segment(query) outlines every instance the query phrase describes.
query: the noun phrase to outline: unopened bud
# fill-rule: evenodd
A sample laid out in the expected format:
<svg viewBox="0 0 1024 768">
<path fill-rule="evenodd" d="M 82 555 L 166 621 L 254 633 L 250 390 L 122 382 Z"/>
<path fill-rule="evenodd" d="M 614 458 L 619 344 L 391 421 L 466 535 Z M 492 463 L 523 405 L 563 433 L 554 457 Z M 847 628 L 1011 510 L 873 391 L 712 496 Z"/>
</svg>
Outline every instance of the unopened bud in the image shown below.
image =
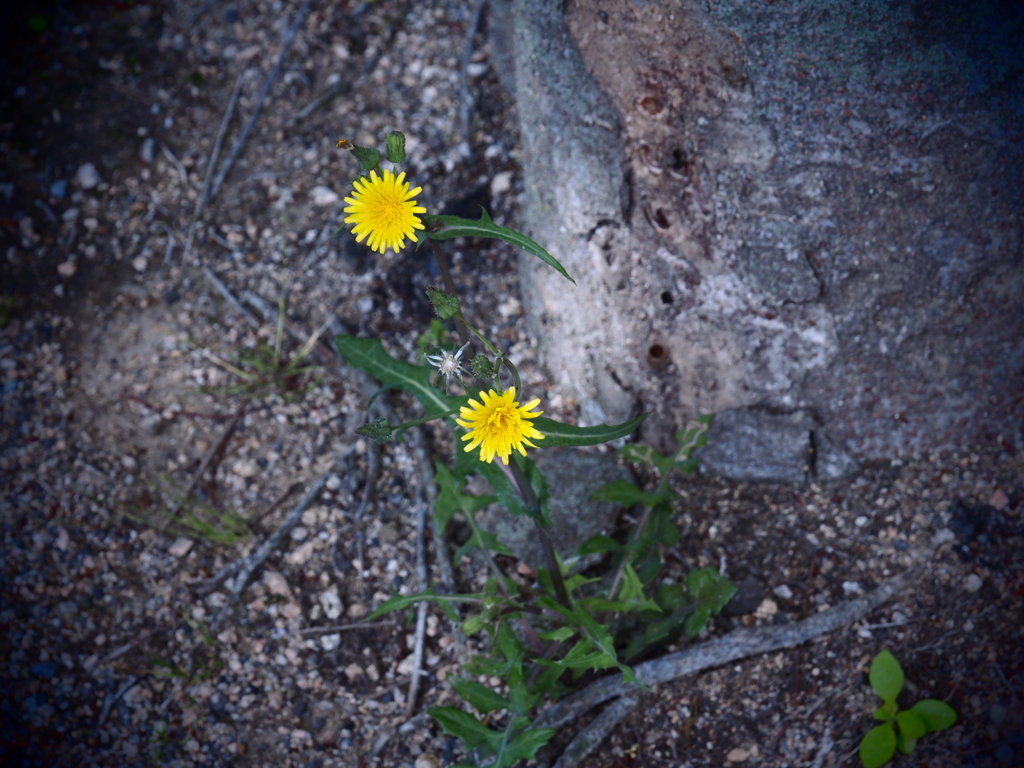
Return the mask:
<svg viewBox="0 0 1024 768">
<path fill-rule="evenodd" d="M 380 444 L 388 442 L 391 438 L 392 428 L 387 419 L 381 417 L 361 427 L 356 429 L 356 433 L 369 438 Z"/>
<path fill-rule="evenodd" d="M 386 157 L 389 162 L 394 163 L 400 163 L 404 162 L 406 158 L 405 145 L 405 137 L 403 133 L 398 131 L 392 131 L 387 134 L 386 141 Z"/>
<path fill-rule="evenodd" d="M 346 139 L 342 138 L 343 139 L 339 139 L 335 148 L 352 150 L 354 145 Z"/>
<path fill-rule="evenodd" d="M 480 379 L 491 379 L 496 375 L 497 371 L 492 361 L 483 355 L 477 355 L 470 363 L 470 368 L 475 378 Z"/>
<path fill-rule="evenodd" d="M 362 170 L 367 172 L 378 168 L 380 160 L 380 151 L 374 148 L 368 148 L 352 145 L 351 150 L 359 165 Z"/>
<path fill-rule="evenodd" d="M 434 308 L 435 312 L 440 319 L 447 319 L 455 316 L 459 314 L 460 308 L 458 298 L 432 286 L 427 288 L 428 299 Z"/>
</svg>

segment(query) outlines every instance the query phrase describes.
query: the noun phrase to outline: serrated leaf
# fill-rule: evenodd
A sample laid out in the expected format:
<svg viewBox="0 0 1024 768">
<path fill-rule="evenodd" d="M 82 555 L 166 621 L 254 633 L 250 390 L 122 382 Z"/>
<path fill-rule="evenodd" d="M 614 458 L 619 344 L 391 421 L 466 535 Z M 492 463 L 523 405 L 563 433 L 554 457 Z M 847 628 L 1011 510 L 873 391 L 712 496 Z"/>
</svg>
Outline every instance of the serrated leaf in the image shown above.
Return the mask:
<svg viewBox="0 0 1024 768">
<path fill-rule="evenodd" d="M 957 715 L 954 709 L 944 702 L 933 699 L 925 699 L 917 703 L 910 709 L 921 717 L 928 731 L 933 732 L 943 730 L 952 726 L 957 722 Z"/>
<path fill-rule="evenodd" d="M 864 768 L 878 768 L 890 760 L 895 753 L 896 745 L 896 734 L 891 724 L 886 723 L 873 728 L 862 738 L 859 750 L 859 755 Z"/>
<path fill-rule="evenodd" d="M 657 502 L 652 509 L 643 538 L 644 542 L 654 542 L 663 546 L 670 547 L 674 546 L 679 542 L 680 531 L 672 522 L 672 514 L 671 509 L 665 498 L 659 498 Z"/>
<path fill-rule="evenodd" d="M 458 677 L 449 677 L 448 681 L 459 696 L 470 704 L 482 714 L 501 709 L 507 709 L 511 706 L 509 701 L 492 690 L 474 681 Z"/>
<path fill-rule="evenodd" d="M 576 633 L 572 627 L 561 627 L 554 630 L 542 633 L 538 636 L 542 639 L 559 642 L 567 639 Z"/>
<path fill-rule="evenodd" d="M 365 339 L 339 334 L 334 341 L 340 354 L 354 367 L 365 371 L 379 381 L 384 388 L 401 389 L 410 393 L 422 404 L 428 417 L 439 417 L 467 403 L 469 397 L 449 398 L 430 384 L 430 368 L 426 366 L 416 366 L 393 358 L 384 350 L 379 339 Z"/>
<path fill-rule="evenodd" d="M 506 749 L 503 756 L 506 761 L 505 765 L 512 765 L 519 760 L 531 760 L 536 756 L 536 752 L 548 742 L 557 731 L 554 729 L 530 729 L 521 732 L 515 736 Z"/>
<path fill-rule="evenodd" d="M 545 417 L 539 417 L 533 420 L 533 426 L 545 436 L 544 440 L 538 443 L 538 447 L 549 448 L 547 447 L 589 446 L 596 445 L 627 436 L 637 429 L 646 418 L 648 414 L 643 414 L 638 417 L 618 425 L 602 425 L 591 427 L 578 427 L 554 421 Z"/>
<path fill-rule="evenodd" d="M 876 694 L 886 702 L 894 702 L 903 687 L 904 675 L 899 663 L 890 651 L 884 650 L 873 659 L 869 673 L 869 681 Z"/>
<path fill-rule="evenodd" d="M 605 535 L 596 535 L 584 542 L 577 550 L 578 555 L 583 556 L 593 554 L 621 551 L 625 545 Z"/>
<path fill-rule="evenodd" d="M 619 599 L 625 601 L 644 600 L 643 585 L 636 573 L 631 564 L 626 563 L 623 572 L 623 577 L 622 586 L 619 593 Z"/>
<path fill-rule="evenodd" d="M 486 595 L 482 594 L 448 595 L 435 594 L 432 588 L 422 592 L 411 595 L 394 595 L 383 603 L 364 620 L 368 622 L 388 612 L 400 610 L 419 602 L 426 601 L 434 601 L 440 603 L 480 603 Z"/>
<path fill-rule="evenodd" d="M 468 713 L 454 707 L 433 707 L 428 710 L 428 714 L 439 723 L 446 734 L 460 738 L 470 750 L 485 743 L 496 746 L 500 740 L 501 734 L 488 728 L 475 717 Z"/>
<path fill-rule="evenodd" d="M 915 740 L 921 738 L 927 731 L 927 727 L 925 722 L 921 715 L 911 709 L 899 712 L 896 716 L 896 720 L 899 727 L 899 731 L 907 737 Z"/>
<path fill-rule="evenodd" d="M 705 627 L 713 612 L 718 614 L 736 592 L 736 587 L 731 581 L 724 577 L 713 567 L 690 571 L 684 580 L 689 597 L 694 603 L 694 609 L 684 624 L 684 630 L 688 638 L 692 639 Z"/>
<path fill-rule="evenodd" d="M 537 243 L 512 229 L 495 225 L 486 210 L 481 207 L 481 217 L 476 221 L 455 216 L 437 215 L 426 215 L 422 217 L 426 229 L 417 232 L 417 242 L 421 243 L 427 239 L 444 240 L 462 236 L 498 239 L 518 247 L 539 258 L 575 284 L 575 282 L 559 262 Z"/>
</svg>

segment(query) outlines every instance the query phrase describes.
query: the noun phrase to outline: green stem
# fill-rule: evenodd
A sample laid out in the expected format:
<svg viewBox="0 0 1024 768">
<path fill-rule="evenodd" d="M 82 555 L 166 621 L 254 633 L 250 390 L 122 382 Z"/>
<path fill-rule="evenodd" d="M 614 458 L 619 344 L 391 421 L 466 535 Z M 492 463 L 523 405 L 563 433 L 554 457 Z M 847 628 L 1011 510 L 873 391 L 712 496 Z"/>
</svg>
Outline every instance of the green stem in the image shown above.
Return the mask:
<svg viewBox="0 0 1024 768">
<path fill-rule="evenodd" d="M 490 353 L 496 356 L 500 356 L 501 352 L 477 329 L 466 321 L 460 312 L 456 317 L 456 321 L 461 323 L 484 344 Z"/>
<path fill-rule="evenodd" d="M 510 371 L 513 377 L 515 392 L 513 398 L 514 400 L 521 397 L 522 390 L 520 376 L 516 367 L 507 357 L 503 356 L 500 359 L 502 364 Z M 500 374 L 498 377 L 500 389 Z"/>
<path fill-rule="evenodd" d="M 446 291 L 453 296 L 458 296 L 443 252 L 437 240 L 430 239 L 431 246 L 439 268 Z M 460 343 L 464 345 L 469 342 L 469 334 L 465 322 L 457 315 L 455 319 L 460 339 Z"/>
<path fill-rule="evenodd" d="M 514 458 L 507 466 L 503 464 L 499 465 L 506 472 L 528 507 L 535 522 L 546 565 L 549 572 L 558 602 L 566 608 L 572 611 L 572 605 L 569 599 L 556 554 L 549 535 L 542 522 L 543 515 L 539 501 L 528 479 L 520 466 Z"/>
</svg>

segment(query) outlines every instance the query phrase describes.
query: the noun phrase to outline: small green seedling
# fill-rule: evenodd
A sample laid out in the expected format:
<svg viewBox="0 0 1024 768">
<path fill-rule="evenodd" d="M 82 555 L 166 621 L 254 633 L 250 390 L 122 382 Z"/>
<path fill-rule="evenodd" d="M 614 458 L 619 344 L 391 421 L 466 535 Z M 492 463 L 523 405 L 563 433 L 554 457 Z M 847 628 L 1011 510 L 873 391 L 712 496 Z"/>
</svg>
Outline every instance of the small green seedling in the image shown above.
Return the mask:
<svg viewBox="0 0 1024 768">
<path fill-rule="evenodd" d="M 869 676 L 871 686 L 884 703 L 874 713 L 875 718 L 883 722 L 866 733 L 861 741 L 859 753 L 864 768 L 877 768 L 890 760 L 897 750 L 908 755 L 914 750 L 917 740 L 928 732 L 941 731 L 954 725 L 957 719 L 955 711 L 942 701 L 927 699 L 918 702 L 909 710 L 899 711 L 896 700 L 903 687 L 904 674 L 897 660 L 889 650 L 883 650 L 874 659 L 871 665 Z"/>
</svg>

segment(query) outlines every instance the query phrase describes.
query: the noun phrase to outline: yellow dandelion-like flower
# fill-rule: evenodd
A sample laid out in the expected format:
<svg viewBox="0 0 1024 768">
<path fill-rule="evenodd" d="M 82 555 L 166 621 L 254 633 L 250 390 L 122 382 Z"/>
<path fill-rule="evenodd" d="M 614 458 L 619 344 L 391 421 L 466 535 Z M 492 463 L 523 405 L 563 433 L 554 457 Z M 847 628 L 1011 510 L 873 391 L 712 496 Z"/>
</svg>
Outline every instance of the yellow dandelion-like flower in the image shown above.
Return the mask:
<svg viewBox="0 0 1024 768">
<path fill-rule="evenodd" d="M 541 440 L 545 436 L 537 431 L 530 420 L 540 416 L 543 412 L 529 412 L 541 402 L 538 398 L 521 407 L 513 400 L 515 388 L 510 388 L 500 395 L 494 389 L 480 394 L 480 402 L 470 399 L 469 406 L 460 408 L 461 419 L 455 419 L 458 424 L 471 431 L 460 439 L 471 442 L 464 450 L 470 452 L 481 445 L 480 459 L 491 464 L 497 454 L 506 466 L 513 447 L 526 457 L 525 446 L 536 447 L 530 440 Z"/>
<path fill-rule="evenodd" d="M 344 198 L 349 205 L 343 211 L 352 214 L 343 221 L 347 224 L 354 224 L 353 232 L 360 243 L 368 236 L 368 244 L 371 249 L 383 253 L 389 246 L 397 253 L 405 244 L 405 237 L 415 239 L 415 230 L 425 228 L 418 214 L 425 213 L 427 209 L 417 205 L 413 198 L 423 190 L 419 187 L 409 191 L 410 184 L 404 182 L 405 176 L 403 171 L 396 178 L 391 170 L 385 170 L 381 179 L 374 170 L 370 172 L 370 177 L 358 179 L 354 182 L 353 196 Z"/>
</svg>

